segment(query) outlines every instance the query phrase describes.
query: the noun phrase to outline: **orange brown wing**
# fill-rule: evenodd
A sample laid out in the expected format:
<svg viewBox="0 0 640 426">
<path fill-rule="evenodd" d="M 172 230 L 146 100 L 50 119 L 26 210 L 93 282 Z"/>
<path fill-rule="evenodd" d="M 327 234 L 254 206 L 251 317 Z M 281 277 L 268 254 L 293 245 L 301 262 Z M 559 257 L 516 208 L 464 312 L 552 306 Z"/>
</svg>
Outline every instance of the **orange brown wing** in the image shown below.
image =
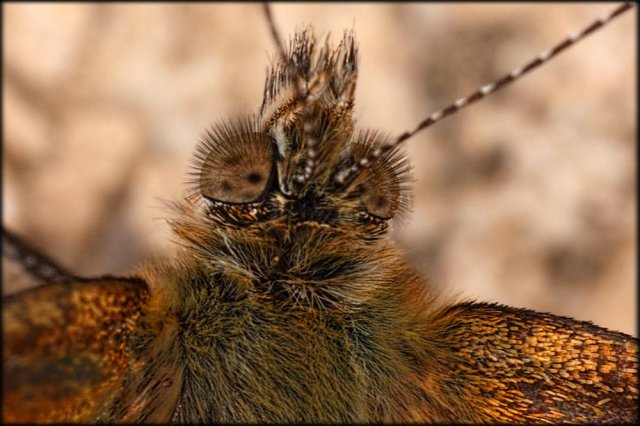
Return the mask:
<svg viewBox="0 0 640 426">
<path fill-rule="evenodd" d="M 638 340 L 622 333 L 613 332 L 586 322 L 529 310 L 484 303 L 464 303 L 448 308 L 441 318 L 446 324 L 446 336 L 441 337 L 455 350 L 456 356 L 449 366 L 456 375 L 456 391 L 465 396 L 473 418 L 486 422 L 523 422 L 634 423 L 638 418 L 637 364 Z"/>
<path fill-rule="evenodd" d="M 87 279 L 73 276 L 25 244 L 17 237 L 5 231 L 3 238 L 3 259 L 14 264 L 14 271 L 22 270 L 22 274 L 12 276 L 31 282 L 27 290 L 3 297 L 3 401 L 2 414 L 4 422 L 119 421 L 145 420 L 168 421 L 174 406 L 180 384 L 176 377 L 176 360 L 152 360 L 153 353 L 148 352 L 150 339 L 141 332 L 149 291 L 142 279 L 106 277 Z M 163 392 L 160 383 L 172 393 Z M 157 410 L 161 402 L 164 408 Z"/>
</svg>

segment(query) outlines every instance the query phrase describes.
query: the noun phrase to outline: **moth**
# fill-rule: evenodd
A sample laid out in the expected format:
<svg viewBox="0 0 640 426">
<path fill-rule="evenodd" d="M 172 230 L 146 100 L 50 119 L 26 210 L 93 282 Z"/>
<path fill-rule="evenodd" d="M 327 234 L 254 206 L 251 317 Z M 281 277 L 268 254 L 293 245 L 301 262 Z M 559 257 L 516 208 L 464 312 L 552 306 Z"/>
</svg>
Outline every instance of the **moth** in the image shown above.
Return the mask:
<svg viewBox="0 0 640 426">
<path fill-rule="evenodd" d="M 463 406 L 466 400 L 462 398 L 444 399 L 442 391 L 465 394 L 464 389 L 455 384 L 442 385 L 438 380 L 423 382 L 425 387 L 435 386 L 428 394 L 418 395 L 417 391 L 407 393 L 406 382 L 410 376 L 413 379 L 414 374 L 408 371 L 406 376 L 398 374 L 399 380 L 393 380 L 387 375 L 368 374 L 380 372 L 378 367 L 370 362 L 379 362 L 370 359 L 361 352 L 353 352 L 349 348 L 376 348 L 375 341 L 380 336 L 374 336 L 373 341 L 367 342 L 372 329 L 362 330 L 330 316 L 324 318 L 318 323 L 306 324 L 311 326 L 312 335 L 300 336 L 309 345 L 309 340 L 315 340 L 315 343 L 331 342 L 331 345 L 316 344 L 314 351 L 305 346 L 305 369 L 300 363 L 280 364 L 280 367 L 275 367 L 269 357 L 263 358 L 264 364 L 274 368 L 263 368 L 264 373 L 274 373 L 280 385 L 275 388 L 268 386 L 268 378 L 273 385 L 274 375 L 267 377 L 236 375 L 238 370 L 229 375 L 230 371 L 223 369 L 228 364 L 234 368 L 242 365 L 244 369 L 253 359 L 249 356 L 244 361 L 242 355 L 262 355 L 300 347 L 300 341 L 290 341 L 288 339 L 295 335 L 289 332 L 296 330 L 298 332 L 306 327 L 300 328 L 291 324 L 287 326 L 289 333 L 279 334 L 278 329 L 270 322 L 271 317 L 259 318 L 264 324 L 272 324 L 259 332 L 249 333 L 254 340 L 254 346 L 242 346 L 242 341 L 228 341 L 233 345 L 240 344 L 236 349 L 227 353 L 228 356 L 222 358 L 222 364 L 206 364 L 211 361 L 211 356 L 187 358 L 198 350 L 194 346 L 192 351 L 183 351 L 180 345 L 167 344 L 170 342 L 182 341 L 172 333 L 178 333 L 181 338 L 185 336 L 181 334 L 186 329 L 194 336 L 212 339 L 221 338 L 220 335 L 213 335 L 211 326 L 195 310 L 193 316 L 186 318 L 183 304 L 178 307 L 172 304 L 176 302 L 175 298 L 152 298 L 147 305 L 145 292 L 139 289 L 145 286 L 139 282 L 139 278 L 123 281 L 112 277 L 105 280 L 112 284 L 102 283 L 102 285 L 114 289 L 113 294 L 106 299 L 111 301 L 105 306 L 95 306 L 97 312 L 104 308 L 116 308 L 118 313 L 112 311 L 111 315 L 92 315 L 88 313 L 89 317 L 106 318 L 122 316 L 128 320 L 123 323 L 108 321 L 109 325 L 98 322 L 93 328 L 87 326 L 78 331 L 86 333 L 100 331 L 116 341 L 109 340 L 108 368 L 101 364 L 103 371 L 92 370 L 92 353 L 88 360 L 79 357 L 72 366 L 59 366 L 83 372 L 83 376 L 89 383 L 83 383 L 82 386 L 92 386 L 91 398 L 87 399 L 88 394 L 80 392 L 83 399 L 73 392 L 74 386 L 79 386 L 80 382 L 74 383 L 73 380 L 63 385 L 70 395 L 73 395 L 74 403 L 54 404 L 52 399 L 47 399 L 50 407 L 55 406 L 59 415 L 85 415 L 87 411 L 70 409 L 77 403 L 89 412 L 100 407 L 102 418 L 108 420 L 167 420 L 173 418 L 175 420 L 203 419 L 233 420 L 316 420 L 317 419 L 358 420 L 375 419 L 374 414 L 383 420 L 431 419 L 432 420 L 460 419 L 481 420 L 480 414 L 471 412 Z M 314 292 L 313 289 L 302 286 L 303 290 L 286 286 L 292 285 L 291 276 L 267 279 L 268 288 L 257 292 L 246 270 L 240 267 L 241 261 L 250 260 L 271 271 L 290 271 L 296 280 L 309 272 L 321 275 L 331 282 L 332 273 L 339 276 L 357 278 L 353 265 L 347 264 L 345 259 L 338 257 L 328 261 L 323 260 L 313 265 L 313 254 L 317 250 L 325 250 L 334 254 L 345 253 L 340 247 L 344 244 L 352 249 L 361 247 L 364 251 L 352 250 L 351 260 L 356 259 L 356 264 L 361 259 L 358 257 L 369 253 L 369 249 L 379 243 L 377 239 L 384 233 L 386 225 L 383 225 L 386 216 L 395 216 L 407 200 L 397 194 L 405 194 L 406 165 L 399 159 L 386 158 L 390 168 L 380 166 L 377 169 L 374 163 L 372 169 L 362 170 L 362 187 L 354 193 L 354 199 L 347 203 L 351 209 L 358 202 L 364 203 L 366 210 L 364 213 L 375 216 L 371 218 L 361 217 L 359 220 L 368 222 L 339 222 L 347 219 L 332 217 L 331 203 L 325 200 L 313 204 L 311 199 L 306 199 L 292 210 L 303 217 L 297 216 L 297 220 L 305 224 L 300 232 L 288 234 L 286 238 L 281 234 L 283 229 L 277 227 L 262 230 L 259 239 L 264 239 L 263 242 L 272 237 L 279 242 L 291 244 L 291 250 L 273 253 L 274 248 L 251 239 L 245 245 L 231 244 L 230 250 L 240 250 L 230 259 L 225 255 L 214 261 L 225 263 L 222 266 L 228 276 L 227 278 L 250 286 L 254 296 L 269 296 L 265 302 L 292 310 L 287 310 L 291 315 L 287 318 L 304 322 L 310 318 L 293 315 L 300 308 L 314 309 L 313 314 L 306 311 L 310 316 L 320 315 L 321 312 L 330 312 L 340 305 L 342 309 L 336 310 L 347 315 L 349 309 L 337 302 L 351 296 L 339 289 L 336 292 Z M 276 205 L 290 202 L 281 198 L 261 199 L 264 202 L 260 209 L 255 205 L 247 209 L 237 206 L 238 196 L 251 198 L 255 193 L 243 193 L 235 190 L 233 183 L 226 182 L 231 188 L 221 197 L 220 188 L 224 188 L 224 182 L 219 180 L 220 173 L 209 173 L 203 178 L 202 170 L 221 172 L 221 165 L 210 157 L 211 151 L 222 155 L 233 146 L 229 141 L 237 141 L 237 129 L 241 135 L 252 142 L 248 146 L 261 147 L 259 151 L 250 151 L 239 157 L 255 158 L 255 156 L 262 156 L 265 161 L 258 161 L 265 169 L 260 169 L 254 182 L 258 187 L 272 185 L 277 181 L 279 186 L 289 181 L 285 178 L 297 176 L 295 168 L 300 168 L 298 159 L 287 162 L 286 158 L 295 158 L 281 154 L 280 150 L 286 151 L 286 144 L 278 147 L 278 155 L 282 156 L 276 169 L 267 167 L 271 163 L 269 145 L 260 131 L 256 131 L 256 124 L 250 120 L 236 122 L 226 127 L 217 126 L 200 149 L 196 158 L 196 173 L 192 178 L 190 199 L 207 197 L 215 212 L 208 212 L 219 220 L 224 219 L 230 228 L 227 238 L 232 238 L 234 234 L 233 227 L 244 226 L 240 222 L 248 220 L 252 215 L 272 215 L 277 210 Z M 195 245 L 186 250 L 196 255 L 193 258 L 204 256 L 209 259 L 208 245 L 216 242 L 208 240 L 208 231 L 200 226 L 198 221 L 182 220 L 189 217 L 193 212 L 183 211 L 182 219 L 173 222 L 181 237 Z M 519 313 L 526 316 L 522 311 L 506 312 L 509 309 L 482 305 L 470 310 L 468 319 L 463 315 L 457 316 L 459 325 L 467 325 L 471 331 L 476 320 L 481 322 L 499 315 L 508 318 Z M 24 313 L 35 310 L 37 313 L 47 309 L 57 310 L 62 308 L 47 306 L 42 297 L 22 296 L 22 302 L 11 302 L 8 309 L 9 315 L 18 315 L 22 319 L 16 323 L 21 324 L 20 321 L 32 322 Z M 376 259 L 379 266 L 385 265 L 397 274 L 395 279 L 404 283 L 404 290 L 415 296 L 421 294 L 421 287 L 413 283 L 412 274 L 402 275 L 407 271 L 401 264 L 397 264 L 392 253 Z M 318 162 L 317 169 L 311 171 L 311 177 L 315 172 L 326 175 L 332 170 L 328 165 L 334 165 L 336 171 L 349 167 L 349 155 L 337 153 L 333 149 L 318 153 L 323 160 Z M 333 386 L 327 386 L 326 375 L 333 366 L 337 371 L 345 371 L 348 377 L 350 373 L 365 381 L 347 381 L 338 383 L 346 387 L 337 389 L 343 394 L 340 398 L 324 393 Z M 153 273 L 154 268 L 146 270 L 151 275 L 144 275 L 151 288 L 157 291 L 163 284 L 154 284 L 153 276 L 172 277 L 176 282 L 201 282 L 186 274 L 173 275 L 171 268 L 163 264 Z M 334 231 L 325 227 L 307 227 L 307 221 L 320 223 L 337 221 L 343 225 L 336 227 L 337 230 L 356 226 L 360 230 L 354 238 L 353 233 L 339 236 L 332 234 Z M 216 371 L 225 377 L 216 376 L 216 379 L 222 379 L 214 387 L 217 393 L 213 395 L 201 395 L 203 390 L 210 390 L 198 380 L 200 378 L 206 382 L 207 375 L 202 376 L 203 373 Z M 310 133 L 310 131 L 298 129 L 298 135 L 292 140 L 308 140 L 311 137 L 324 136 L 320 139 L 318 149 L 327 144 L 328 136 L 323 134 L 326 132 Z M 388 190 L 386 202 L 396 200 L 385 206 L 385 196 L 378 205 L 375 197 L 372 198 L 372 185 L 366 186 L 375 175 L 383 185 L 373 185 L 384 193 Z M 377 396 L 367 402 L 360 401 L 360 405 L 349 397 L 358 394 L 362 395 L 362 389 L 376 389 Z M 591 415 L 600 415 L 611 401 L 605 398 L 590 402 Z M 356 143 L 351 151 L 355 155 L 367 155 L 368 151 L 376 148 L 367 147 L 367 142 Z M 223 320 L 219 325 L 222 338 L 239 331 Z M 339 348 L 356 357 L 349 362 L 337 364 L 333 357 L 341 353 Z M 86 296 L 86 305 L 93 308 L 97 299 L 92 299 L 91 292 L 96 283 L 84 283 L 89 292 Z M 401 348 L 400 355 L 415 358 L 420 351 L 415 347 Z M 49 264 L 49 277 L 67 276 L 67 274 L 55 265 Z M 495 416 L 498 411 L 506 417 L 493 417 L 494 420 L 517 420 L 517 417 L 509 417 L 518 414 L 507 410 L 505 414 L 500 410 L 493 411 Z M 231 298 L 223 306 L 233 307 L 242 305 L 234 299 L 238 294 L 225 294 Z M 349 49 L 344 47 L 350 45 L 346 37 L 342 50 L 338 49 L 336 56 L 350 56 Z M 53 336 L 50 333 L 42 333 L 44 339 L 72 339 L 71 332 L 69 336 Z M 113 373 L 110 378 L 114 382 L 100 381 L 97 377 L 105 371 Z M 383 139 L 383 136 L 375 133 L 363 133 L 364 140 L 372 139 Z M 54 285 L 48 290 L 50 293 L 63 292 L 58 303 L 64 303 L 64 292 Z M 19 242 L 14 245 L 18 252 L 32 252 Z M 474 312 L 482 313 L 482 309 L 488 309 L 483 320 L 475 319 Z M 372 237 L 363 247 L 357 236 L 360 235 Z M 277 123 L 282 117 L 273 112 L 273 105 L 267 102 L 265 111 L 271 108 L 271 114 L 275 114 Z M 469 370 L 459 372 L 459 377 L 476 377 Z M 385 281 L 384 274 L 372 274 L 374 281 Z M 236 207 L 230 208 L 215 204 L 223 201 L 218 199 L 222 197 L 227 203 Z M 493 354 L 490 351 L 487 354 L 487 368 L 496 366 L 490 362 Z M 46 395 L 47 398 L 59 397 L 59 388 Z M 212 294 L 199 294 L 194 300 L 208 299 Z M 270 352 L 260 352 L 265 350 L 265 345 L 273 345 L 278 347 Z M 79 354 L 87 350 L 90 354 L 95 348 L 75 348 Z M 333 49 L 322 50 L 322 44 L 317 42 L 316 49 L 327 54 Z M 435 299 L 426 311 L 437 312 Z M 595 333 L 603 338 L 601 329 L 595 332 L 587 327 L 585 333 Z M 306 398 L 304 404 L 295 406 L 304 392 Z M 367 294 L 359 294 L 355 299 L 349 299 L 357 305 L 359 297 L 369 297 Z M 616 334 L 612 338 L 617 345 L 619 339 L 629 339 Z M 380 358 L 383 360 L 387 356 L 392 358 L 400 354 L 391 352 Z M 280 72 L 286 74 L 286 65 L 280 62 Z M 295 184 L 291 180 L 288 196 L 296 192 L 291 189 Z M 46 361 L 40 367 L 42 371 L 49 371 Z M 263 339 L 262 332 L 269 332 L 270 340 Z M 313 363 L 315 355 L 326 362 Z M 302 354 L 295 351 L 288 355 L 295 358 Z M 313 378 L 318 380 L 298 380 L 296 385 L 296 373 L 298 378 Z M 232 176 L 241 172 L 243 168 L 233 169 Z M 260 220 L 277 221 L 278 219 L 270 216 Z M 143 312 L 138 310 L 139 303 L 147 306 Z M 251 323 L 259 320 L 250 315 L 247 320 Z M 483 354 L 476 354 L 474 360 L 483 360 Z M 370 282 L 367 288 L 372 291 L 377 286 Z M 574 412 L 575 420 L 586 414 Z M 310 116 L 317 117 L 317 111 L 306 112 Z M 302 41 L 297 44 L 301 49 L 308 44 Z M 632 347 L 636 344 L 633 340 L 624 341 Z M 323 247 L 316 245 L 312 241 L 321 240 Z M 296 123 L 295 116 L 284 123 Z M 331 347 L 335 352 L 324 352 L 323 349 Z M 415 404 L 430 396 L 425 404 Z M 20 394 L 17 401 L 29 399 Z M 25 413 L 36 413 L 38 410 L 23 410 Z M 22 370 L 18 369 L 14 376 L 20 377 Z M 573 328 L 580 328 L 577 323 L 570 322 Z M 419 298 L 411 302 L 417 305 L 421 303 Z M 180 318 L 177 326 L 171 318 Z M 110 299 L 117 299 L 117 309 Z M 349 129 L 341 129 L 341 132 L 349 134 Z M 339 88 L 344 86 L 330 79 Z M 448 316 L 441 312 L 442 315 L 436 318 L 446 318 Z M 378 303 L 372 303 L 373 307 L 382 307 Z M 438 353 L 434 347 L 431 356 Z M 305 381 L 303 388 L 296 387 Z M 132 332 L 137 337 L 129 339 Z M 100 348 L 101 353 L 106 351 L 105 347 Z M 56 360 L 50 353 L 45 355 Z M 279 339 L 284 339 L 287 344 L 283 344 Z M 299 58 L 305 58 L 304 54 L 299 54 Z M 342 162 L 340 168 L 334 164 Z M 122 350 L 111 350 L 114 346 Z M 538 319 L 547 317 L 539 314 Z M 548 321 L 562 321 L 557 318 Z M 346 85 L 350 79 L 344 78 Z M 26 373 L 34 373 L 27 368 Z M 58 364 L 52 361 L 51 367 Z M 124 342 L 118 340 L 124 336 Z M 604 349 L 608 343 L 602 343 Z M 473 395 L 464 395 L 471 399 Z M 325 401 L 325 407 L 319 401 Z M 552 415 L 561 415 L 552 411 Z M 277 104 L 279 102 L 274 100 L 271 103 Z M 290 131 L 283 131 L 286 136 Z M 296 272 L 296 267 L 303 268 Z M 456 317 L 454 308 L 452 316 Z M 461 404 L 458 407 L 451 403 Z M 430 329 L 432 333 L 437 327 Z M 404 315 L 400 309 L 399 315 Z M 230 330 L 224 328 L 230 325 Z M 21 345 L 28 339 L 23 339 Z M 633 368 L 633 365 L 623 368 Z M 355 383 L 360 385 L 353 388 Z M 353 279 L 357 283 L 361 280 Z M 527 321 L 534 321 L 534 317 Z M 493 384 L 490 382 L 482 386 Z M 248 390 L 254 391 L 250 395 Z M 326 179 L 323 182 L 332 182 Z M 606 369 L 612 366 L 603 366 Z M 618 407 L 617 401 L 613 403 Z M 328 398 L 320 398 L 326 395 Z"/>
</svg>

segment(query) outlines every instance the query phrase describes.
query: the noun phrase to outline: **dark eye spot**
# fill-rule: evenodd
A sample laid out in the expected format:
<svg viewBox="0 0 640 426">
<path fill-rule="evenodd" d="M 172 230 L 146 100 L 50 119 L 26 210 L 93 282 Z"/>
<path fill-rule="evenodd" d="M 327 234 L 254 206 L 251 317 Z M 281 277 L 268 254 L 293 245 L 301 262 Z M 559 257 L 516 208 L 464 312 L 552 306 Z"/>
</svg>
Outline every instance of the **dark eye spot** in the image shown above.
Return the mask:
<svg viewBox="0 0 640 426">
<path fill-rule="evenodd" d="M 382 209 L 387 207 L 388 205 L 387 200 L 383 197 L 380 196 L 376 198 L 375 203 L 376 207 Z"/>
<path fill-rule="evenodd" d="M 255 173 L 255 172 L 248 175 L 248 181 L 253 184 L 256 184 L 262 181 L 262 177 L 259 173 Z"/>
</svg>

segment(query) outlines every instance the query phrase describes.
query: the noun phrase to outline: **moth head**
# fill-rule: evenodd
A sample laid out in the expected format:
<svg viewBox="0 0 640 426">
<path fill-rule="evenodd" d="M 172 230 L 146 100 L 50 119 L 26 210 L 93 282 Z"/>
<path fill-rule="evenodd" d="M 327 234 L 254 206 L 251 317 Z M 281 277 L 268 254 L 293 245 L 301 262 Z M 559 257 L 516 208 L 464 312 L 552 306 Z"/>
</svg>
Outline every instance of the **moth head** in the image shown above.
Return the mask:
<svg viewBox="0 0 640 426">
<path fill-rule="evenodd" d="M 214 225 L 258 229 L 265 224 L 279 223 L 291 227 L 311 224 L 347 230 L 364 239 L 375 239 L 387 229 L 389 220 L 406 212 L 409 198 L 407 183 L 409 175 L 408 161 L 397 149 L 389 150 L 342 181 L 337 178 L 342 172 L 367 159 L 380 146 L 388 142 L 384 135 L 375 131 L 355 131 L 352 117 L 357 73 L 357 50 L 352 32 L 346 32 L 337 48 L 331 48 L 328 37 L 319 49 L 309 29 L 296 33 L 285 56 L 277 60 L 267 74 L 263 100 L 259 115 L 214 126 L 204 136 L 196 152 L 191 173 L 191 190 L 189 199 L 201 205 L 201 214 Z"/>
</svg>

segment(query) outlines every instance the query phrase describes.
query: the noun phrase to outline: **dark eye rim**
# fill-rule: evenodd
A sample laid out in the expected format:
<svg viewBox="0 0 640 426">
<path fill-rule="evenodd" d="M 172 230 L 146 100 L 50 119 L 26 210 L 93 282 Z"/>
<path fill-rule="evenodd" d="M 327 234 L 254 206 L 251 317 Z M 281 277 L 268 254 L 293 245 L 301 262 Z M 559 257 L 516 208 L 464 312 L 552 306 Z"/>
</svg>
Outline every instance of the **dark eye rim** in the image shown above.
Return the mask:
<svg viewBox="0 0 640 426">
<path fill-rule="evenodd" d="M 392 220 L 395 216 L 395 214 L 392 215 L 388 217 L 383 217 L 370 212 L 368 210 L 364 209 L 363 211 L 369 216 L 382 221 L 388 221 Z"/>
<path fill-rule="evenodd" d="M 369 212 L 365 209 L 363 209 L 356 214 L 356 216 L 360 221 L 374 222 L 377 224 L 386 224 L 390 222 L 394 217 L 394 216 L 389 217 L 391 218 L 383 218 Z"/>
</svg>

